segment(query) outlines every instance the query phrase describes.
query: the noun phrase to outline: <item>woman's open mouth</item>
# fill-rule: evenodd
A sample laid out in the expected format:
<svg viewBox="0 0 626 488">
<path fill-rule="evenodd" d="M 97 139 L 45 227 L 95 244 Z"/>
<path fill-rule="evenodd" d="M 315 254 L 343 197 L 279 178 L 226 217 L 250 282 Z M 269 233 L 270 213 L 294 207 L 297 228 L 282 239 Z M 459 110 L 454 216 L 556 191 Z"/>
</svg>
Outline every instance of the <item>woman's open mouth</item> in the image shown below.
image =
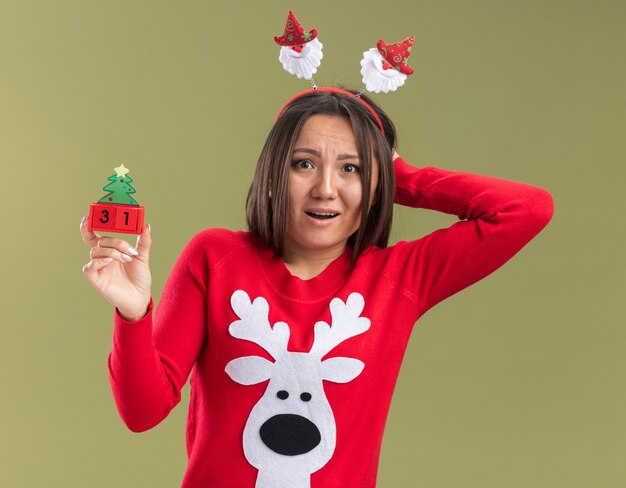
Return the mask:
<svg viewBox="0 0 626 488">
<path fill-rule="evenodd" d="M 322 220 L 326 220 L 331 219 L 339 215 L 339 213 L 329 212 L 322 212 L 306 211 L 305 213 L 309 216 L 316 219 Z"/>
</svg>

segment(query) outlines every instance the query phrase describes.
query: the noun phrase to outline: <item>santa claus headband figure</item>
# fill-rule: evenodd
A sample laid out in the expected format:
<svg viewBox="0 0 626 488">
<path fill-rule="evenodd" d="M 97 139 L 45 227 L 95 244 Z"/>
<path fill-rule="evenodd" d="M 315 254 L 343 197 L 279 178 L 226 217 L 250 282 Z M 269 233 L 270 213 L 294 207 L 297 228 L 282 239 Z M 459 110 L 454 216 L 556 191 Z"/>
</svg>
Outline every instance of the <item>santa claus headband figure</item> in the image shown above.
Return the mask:
<svg viewBox="0 0 626 488">
<path fill-rule="evenodd" d="M 311 81 L 313 88 L 297 94 L 285 103 L 278 114 L 278 118 L 289 104 L 299 97 L 316 90 L 347 94 L 356 97 L 365 105 L 375 118 L 384 135 L 384 130 L 381 122 L 374 109 L 359 96 L 362 90 L 356 95 L 345 90 L 333 87 L 318 87 L 312 79 L 321 63 L 323 46 L 317 38 L 317 29 L 305 30 L 290 9 L 283 35 L 274 37 L 275 42 L 281 45 L 279 59 L 286 71 L 297 76 Z M 382 92 L 387 93 L 395 90 L 403 85 L 408 75 L 415 71 L 408 65 L 408 60 L 415 37 L 411 36 L 400 42 L 388 44 L 383 40 L 379 40 L 377 47 L 364 52 L 361 67 L 362 80 L 367 91 L 378 93 Z"/>
<path fill-rule="evenodd" d="M 317 38 L 317 30 L 313 29 L 306 31 L 290 9 L 287 19 L 283 35 L 274 37 L 275 42 L 282 46 L 279 55 L 279 59 L 285 70 L 299 78 L 311 80 L 320 65 L 323 55 L 322 50 L 323 46 Z"/>
<path fill-rule="evenodd" d="M 413 74 L 414 70 L 408 65 L 408 61 L 415 38 L 416 37 L 412 36 L 407 38 L 403 41 L 391 44 L 387 44 L 382 39 L 378 42 L 377 47 L 364 52 L 361 62 L 362 67 L 361 72 L 365 86 L 368 91 L 377 93 L 382 92 L 387 93 L 395 90 L 403 85 L 408 75 Z"/>
</svg>

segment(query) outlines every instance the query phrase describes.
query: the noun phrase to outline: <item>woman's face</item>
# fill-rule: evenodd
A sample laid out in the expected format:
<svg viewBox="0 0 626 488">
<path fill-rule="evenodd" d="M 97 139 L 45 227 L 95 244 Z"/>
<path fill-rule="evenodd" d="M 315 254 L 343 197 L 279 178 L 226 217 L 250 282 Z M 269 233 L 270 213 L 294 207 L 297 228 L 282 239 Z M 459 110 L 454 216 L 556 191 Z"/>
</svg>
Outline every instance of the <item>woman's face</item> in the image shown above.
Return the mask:
<svg viewBox="0 0 626 488">
<path fill-rule="evenodd" d="M 343 117 L 323 115 L 313 115 L 305 123 L 296 142 L 292 155 L 288 181 L 289 205 L 287 216 L 285 250 L 287 255 L 293 251 L 305 252 L 316 251 L 342 253 L 348 239 L 359 227 L 361 220 L 361 211 L 360 206 L 363 192 L 361 172 L 362 163 L 359 159 L 356 141 L 349 121 Z M 372 169 L 370 200 L 371 205 L 378 179 L 377 162 Z"/>
</svg>

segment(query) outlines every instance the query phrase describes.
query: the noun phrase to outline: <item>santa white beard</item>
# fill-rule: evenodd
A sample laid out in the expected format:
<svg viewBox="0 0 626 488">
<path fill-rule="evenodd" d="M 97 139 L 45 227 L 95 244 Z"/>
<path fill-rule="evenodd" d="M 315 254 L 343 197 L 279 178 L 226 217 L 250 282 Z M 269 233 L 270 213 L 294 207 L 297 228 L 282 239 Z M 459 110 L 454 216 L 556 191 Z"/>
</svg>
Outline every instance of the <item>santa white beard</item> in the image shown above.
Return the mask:
<svg viewBox="0 0 626 488">
<path fill-rule="evenodd" d="M 395 90 L 404 84 L 407 77 L 408 76 L 393 68 L 384 70 L 382 65 L 385 60 L 376 48 L 373 48 L 368 51 L 364 52 L 361 62 L 362 70 L 361 68 L 362 79 L 368 91 L 376 93 L 382 92 L 387 93 Z"/>
<path fill-rule="evenodd" d="M 283 46 L 280 51 L 279 59 L 285 70 L 299 78 L 310 80 L 320 66 L 323 55 L 322 51 L 323 45 L 317 38 L 303 45 L 302 51 L 298 53 L 289 46 Z"/>
</svg>

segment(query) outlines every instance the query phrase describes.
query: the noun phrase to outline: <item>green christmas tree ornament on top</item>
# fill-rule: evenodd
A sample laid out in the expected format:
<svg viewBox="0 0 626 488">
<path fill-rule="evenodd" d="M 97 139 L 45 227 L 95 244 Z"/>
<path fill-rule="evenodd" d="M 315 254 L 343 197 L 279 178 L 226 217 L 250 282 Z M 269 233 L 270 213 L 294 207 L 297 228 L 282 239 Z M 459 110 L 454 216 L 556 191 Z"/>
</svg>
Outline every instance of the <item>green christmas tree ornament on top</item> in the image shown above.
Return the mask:
<svg viewBox="0 0 626 488">
<path fill-rule="evenodd" d="M 109 193 L 96 202 L 92 203 L 90 207 L 88 226 L 89 230 L 95 230 L 124 233 L 140 234 L 143 227 L 144 209 L 131 195 L 137 192 L 131 184 L 134 180 L 128 175 L 129 169 L 122 164 L 114 169 L 116 173 L 108 178 L 109 183 L 102 188 Z"/>
<path fill-rule="evenodd" d="M 130 183 L 134 180 L 127 174 L 129 170 L 122 163 L 120 167 L 115 168 L 116 174 L 107 178 L 111 182 L 102 188 L 109 193 L 100 199 L 99 202 L 106 203 L 124 204 L 131 205 L 139 205 L 137 201 L 133 199 L 130 195 L 137 192 Z"/>
</svg>

